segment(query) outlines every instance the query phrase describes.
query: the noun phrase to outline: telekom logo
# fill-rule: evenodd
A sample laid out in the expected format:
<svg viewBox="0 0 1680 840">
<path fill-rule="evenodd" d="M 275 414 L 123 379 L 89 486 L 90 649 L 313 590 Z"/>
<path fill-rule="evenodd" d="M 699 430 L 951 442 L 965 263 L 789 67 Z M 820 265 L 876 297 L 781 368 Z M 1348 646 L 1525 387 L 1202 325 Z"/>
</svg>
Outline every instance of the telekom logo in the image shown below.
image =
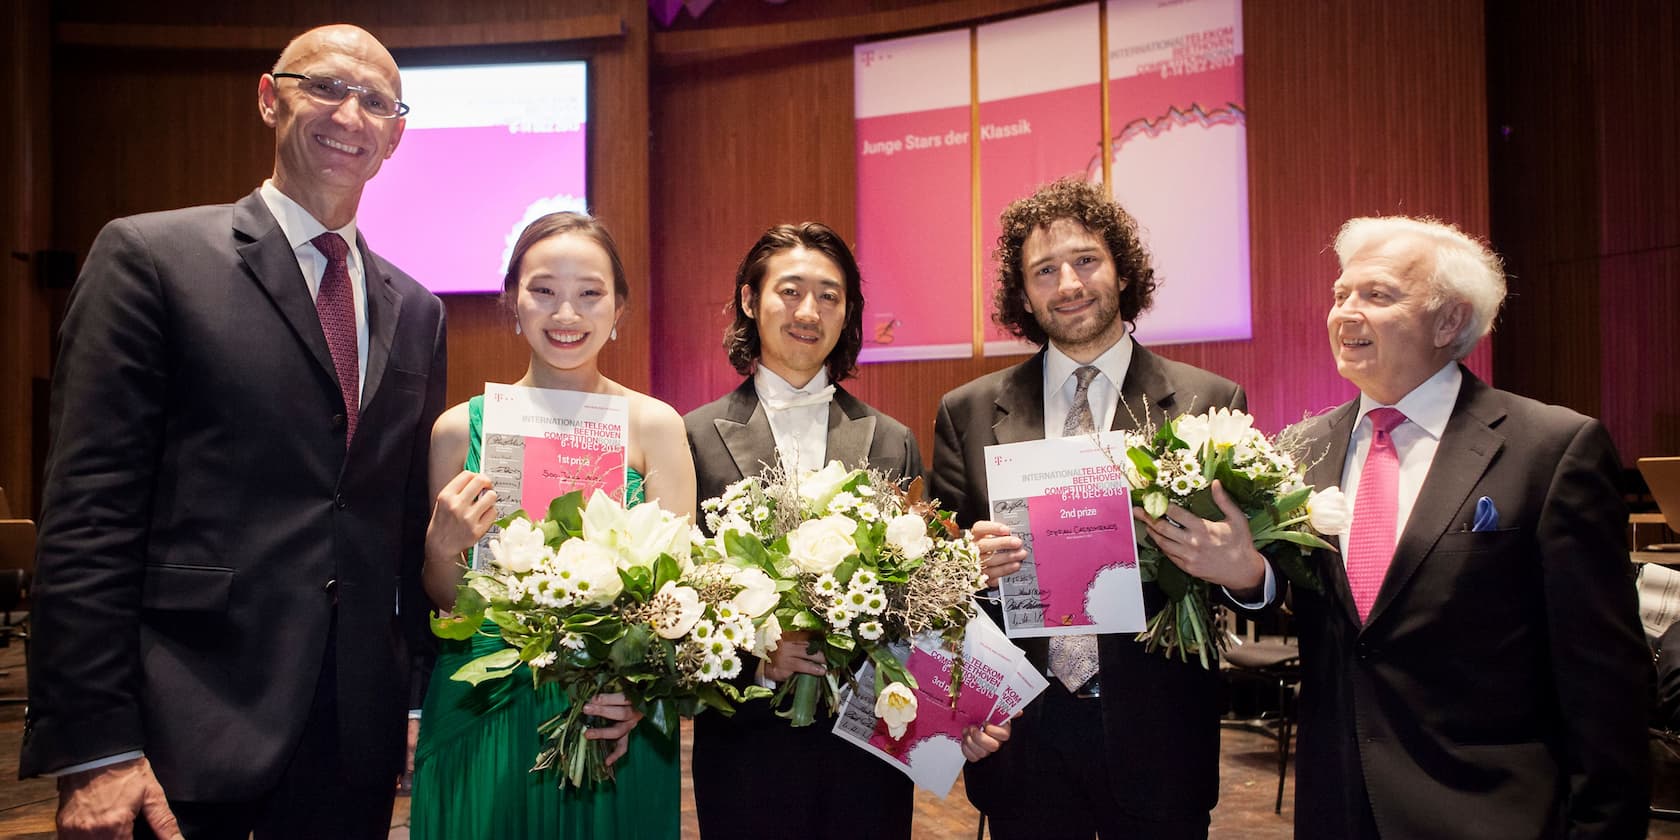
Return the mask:
<svg viewBox="0 0 1680 840">
<path fill-rule="evenodd" d="M 865 49 L 859 55 L 859 59 L 865 68 L 869 68 L 875 63 L 889 61 L 892 57 L 891 52 L 878 52 L 872 49 Z"/>
</svg>

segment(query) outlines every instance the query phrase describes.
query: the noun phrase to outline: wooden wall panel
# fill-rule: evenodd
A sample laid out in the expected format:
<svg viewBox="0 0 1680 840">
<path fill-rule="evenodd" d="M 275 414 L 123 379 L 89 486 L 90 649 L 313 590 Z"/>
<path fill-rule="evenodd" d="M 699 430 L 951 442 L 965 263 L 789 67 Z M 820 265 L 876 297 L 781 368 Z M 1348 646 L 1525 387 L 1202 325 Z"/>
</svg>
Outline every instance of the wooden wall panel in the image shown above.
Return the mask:
<svg viewBox="0 0 1680 840">
<path fill-rule="evenodd" d="M 140 9 L 131 4 L 65 2 L 55 9 L 58 24 L 100 25 L 101 39 L 126 36 L 136 42 L 181 44 L 179 49 L 131 49 L 61 43 L 54 52 L 53 77 L 62 90 L 97 91 L 97 96 L 58 97 L 52 114 L 55 145 L 53 243 L 82 256 L 99 228 L 111 218 L 137 212 L 236 200 L 256 187 L 272 168 L 273 135 L 256 116 L 255 93 L 258 76 L 270 67 L 283 42 L 256 49 L 211 49 L 204 42 L 205 26 L 229 26 L 228 43 L 250 43 L 252 33 L 299 32 L 321 22 L 352 19 L 379 35 L 382 22 L 395 28 L 406 47 L 392 50 L 401 64 L 463 58 L 585 57 L 592 62 L 591 196 L 596 211 L 611 220 L 636 301 L 602 365 L 607 374 L 638 390 L 649 388 L 652 352 L 648 316 L 648 38 L 646 5 L 635 0 L 587 0 L 556 9 L 551 4 L 513 0 L 470 5 L 437 1 L 358 3 L 351 17 L 339 2 L 300 2 L 279 5 L 165 3 Z M 492 295 L 447 297 L 451 358 L 450 399 L 456 402 L 481 391 L 484 381 L 512 381 L 523 373 L 529 355 Z M 602 19 L 623 20 L 623 36 L 530 47 L 506 46 L 506 24 L 532 20 L 532 38 L 545 29 L 564 32 L 567 14 L 595 25 Z M 460 43 L 477 31 L 498 44 L 477 48 Z M 192 37 L 160 37 L 184 30 Z"/>
<path fill-rule="evenodd" d="M 1245 8 L 1255 339 L 1156 348 L 1163 354 L 1214 370 L 1244 384 L 1264 428 L 1274 429 L 1346 399 L 1353 391 L 1334 373 L 1323 319 L 1337 265 L 1327 247 L 1337 227 L 1350 216 L 1373 213 L 1425 213 L 1456 221 L 1474 234 L 1488 233 L 1482 6 L 1446 0 L 1403 4 L 1359 0 L 1345 3 L 1251 3 Z M 653 284 L 660 298 L 655 318 L 660 348 L 654 362 L 655 392 L 686 412 L 739 382 L 723 362 L 719 341 L 723 322 L 715 314 L 730 292 L 735 264 L 759 230 L 770 223 L 820 217 L 850 236 L 854 209 L 850 41 L 702 60 L 686 55 L 681 65 L 656 69 L 652 102 L 655 131 Z M 894 363 L 864 366 L 852 390 L 912 427 L 928 450 L 937 400 L 946 390 L 1017 359 Z M 1489 356 L 1484 346 L 1472 364 L 1486 374 Z M 1136 335 L 1149 343 L 1149 315 L 1143 315 Z M 927 224 L 965 224 L 966 219 L 935 219 Z"/>
<path fill-rule="evenodd" d="M 1680 389 L 1674 368 L 1680 361 L 1680 296 L 1680 118 L 1671 104 L 1680 100 L 1680 10 L 1664 0 L 1601 4 L 1577 0 L 1491 0 L 1489 7 L 1489 101 L 1496 133 L 1492 146 L 1493 237 L 1512 274 L 1512 295 L 1503 317 L 1495 361 L 1501 382 L 1516 391 L 1604 419 L 1626 464 L 1642 456 L 1680 454 Z"/>
<path fill-rule="evenodd" d="M 38 511 L 37 477 L 43 456 L 33 445 L 35 419 L 46 407 L 35 400 L 36 383 L 50 375 L 49 297 L 38 285 L 36 253 L 48 245 L 51 199 L 50 86 L 42 81 L 49 78 L 49 15 L 46 0 L 19 0 L 0 14 L 0 44 L 4 44 L 4 81 L 0 83 L 0 169 L 0 488 L 4 488 L 13 515 L 33 519 Z"/>
</svg>

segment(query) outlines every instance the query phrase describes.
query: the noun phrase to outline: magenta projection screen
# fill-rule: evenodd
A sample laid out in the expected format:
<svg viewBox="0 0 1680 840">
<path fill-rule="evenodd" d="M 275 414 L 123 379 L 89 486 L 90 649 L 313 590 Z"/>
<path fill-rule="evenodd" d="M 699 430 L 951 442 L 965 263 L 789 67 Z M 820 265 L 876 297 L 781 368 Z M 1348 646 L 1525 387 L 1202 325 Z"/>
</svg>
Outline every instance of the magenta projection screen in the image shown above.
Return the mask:
<svg viewBox="0 0 1680 840">
<path fill-rule="evenodd" d="M 525 225 L 548 212 L 587 209 L 587 64 L 581 61 L 412 68 L 403 70 L 403 100 L 413 107 L 398 149 L 366 188 L 357 221 L 370 246 L 436 293 L 498 293 L 512 244 Z"/>
</svg>

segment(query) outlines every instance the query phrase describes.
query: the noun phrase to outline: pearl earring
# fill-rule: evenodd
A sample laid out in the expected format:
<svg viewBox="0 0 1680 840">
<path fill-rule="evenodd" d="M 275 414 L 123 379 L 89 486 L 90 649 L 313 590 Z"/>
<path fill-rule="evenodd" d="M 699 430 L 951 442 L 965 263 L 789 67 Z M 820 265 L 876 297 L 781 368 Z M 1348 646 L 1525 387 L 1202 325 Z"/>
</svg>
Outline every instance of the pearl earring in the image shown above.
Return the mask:
<svg viewBox="0 0 1680 840">
<path fill-rule="evenodd" d="M 515 329 L 515 335 L 522 335 L 522 325 L 516 322 Z"/>
<path fill-rule="evenodd" d="M 609 336 L 610 340 L 616 340 L 618 337 L 616 326 L 615 324 L 610 332 Z"/>
</svg>

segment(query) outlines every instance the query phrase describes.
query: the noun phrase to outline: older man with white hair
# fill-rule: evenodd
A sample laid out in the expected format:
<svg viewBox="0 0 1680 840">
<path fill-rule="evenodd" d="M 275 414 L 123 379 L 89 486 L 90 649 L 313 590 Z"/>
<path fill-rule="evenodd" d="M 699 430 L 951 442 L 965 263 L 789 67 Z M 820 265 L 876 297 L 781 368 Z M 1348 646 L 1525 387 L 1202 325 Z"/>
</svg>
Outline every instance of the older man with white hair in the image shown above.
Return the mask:
<svg viewBox="0 0 1680 840">
<path fill-rule="evenodd" d="M 1314 555 L 1322 591 L 1295 591 L 1302 655 L 1296 831 L 1299 838 L 1644 837 L 1650 786 L 1645 727 L 1651 664 L 1640 630 L 1625 541 L 1626 513 L 1612 477 L 1622 467 L 1605 428 L 1595 419 L 1489 387 L 1459 363 L 1489 330 L 1506 292 L 1501 260 L 1483 245 L 1441 221 L 1395 217 L 1351 219 L 1334 243 L 1341 266 L 1326 324 L 1339 373 L 1360 389 L 1360 397 L 1302 425 L 1320 456 L 1307 479 L 1318 487 L 1339 486 L 1351 501 L 1352 519 L 1335 552 Z"/>
</svg>

